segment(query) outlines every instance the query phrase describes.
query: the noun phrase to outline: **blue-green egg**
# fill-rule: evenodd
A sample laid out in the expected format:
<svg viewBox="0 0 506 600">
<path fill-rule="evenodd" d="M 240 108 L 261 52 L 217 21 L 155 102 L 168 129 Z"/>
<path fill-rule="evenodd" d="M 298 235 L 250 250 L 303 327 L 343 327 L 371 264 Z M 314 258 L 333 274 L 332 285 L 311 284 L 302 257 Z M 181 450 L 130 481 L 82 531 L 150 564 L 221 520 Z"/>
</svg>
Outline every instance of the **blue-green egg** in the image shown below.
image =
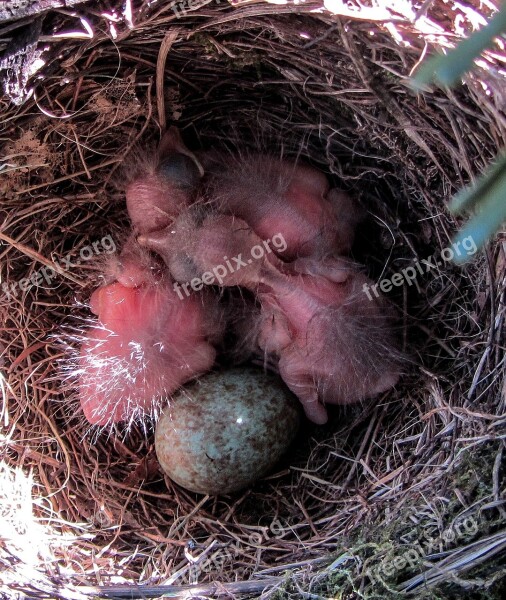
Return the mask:
<svg viewBox="0 0 506 600">
<path fill-rule="evenodd" d="M 164 472 L 174 481 L 186 489 L 204 494 L 216 495 L 230 493 L 248 487 L 268 472 L 286 451 L 296 435 L 300 420 L 300 412 L 297 400 L 278 377 L 255 368 L 243 367 L 209 374 L 183 389 L 171 399 L 158 421 L 155 434 L 155 446 L 157 457 Z"/>
</svg>

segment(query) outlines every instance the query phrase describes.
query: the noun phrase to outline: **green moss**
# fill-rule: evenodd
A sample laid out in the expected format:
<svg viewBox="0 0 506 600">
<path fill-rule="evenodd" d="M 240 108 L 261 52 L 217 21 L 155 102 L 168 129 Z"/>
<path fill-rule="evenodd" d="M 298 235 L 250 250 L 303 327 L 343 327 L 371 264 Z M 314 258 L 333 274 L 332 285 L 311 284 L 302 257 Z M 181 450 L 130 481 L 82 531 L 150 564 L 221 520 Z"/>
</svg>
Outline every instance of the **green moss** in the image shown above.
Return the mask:
<svg viewBox="0 0 506 600">
<path fill-rule="evenodd" d="M 208 35 L 204 33 L 197 33 L 192 37 L 192 41 L 197 45 L 201 46 L 203 49 L 206 57 L 213 56 L 213 55 L 219 58 L 220 54 L 215 44 L 213 44 Z"/>
<path fill-rule="evenodd" d="M 450 600 L 461 598 L 481 600 L 498 600 L 505 597 L 506 570 L 503 557 L 498 554 L 468 570 L 448 577 L 446 582 L 430 588 L 417 587 L 411 595 L 402 592 L 402 583 L 423 572 L 427 568 L 422 564 L 432 553 L 449 552 L 498 531 L 504 524 L 504 518 L 498 509 L 480 510 L 493 498 L 493 469 L 500 442 L 489 442 L 476 447 L 463 450 L 454 463 L 454 470 L 447 473 L 437 484 L 439 488 L 432 507 L 437 515 L 438 526 L 427 504 L 430 499 L 416 495 L 398 516 L 387 523 L 383 523 L 385 516 L 381 514 L 340 543 L 335 559 L 345 551 L 352 557 L 332 572 L 315 577 L 302 588 L 316 598 L 381 600 L 391 600 L 408 597 L 419 599 Z M 300 593 L 290 582 L 275 595 L 276 600 L 300 597 Z M 464 512 L 459 495 L 472 510 Z"/>
<path fill-rule="evenodd" d="M 258 52 L 251 50 L 243 52 L 239 52 L 234 47 L 234 55 L 232 56 L 220 51 L 216 44 L 212 42 L 208 35 L 204 33 L 198 33 L 192 39 L 196 44 L 201 46 L 206 57 L 215 57 L 223 65 L 227 65 L 232 70 L 241 71 L 252 67 L 256 72 L 258 79 L 261 80 L 264 67 L 265 57 Z"/>
</svg>

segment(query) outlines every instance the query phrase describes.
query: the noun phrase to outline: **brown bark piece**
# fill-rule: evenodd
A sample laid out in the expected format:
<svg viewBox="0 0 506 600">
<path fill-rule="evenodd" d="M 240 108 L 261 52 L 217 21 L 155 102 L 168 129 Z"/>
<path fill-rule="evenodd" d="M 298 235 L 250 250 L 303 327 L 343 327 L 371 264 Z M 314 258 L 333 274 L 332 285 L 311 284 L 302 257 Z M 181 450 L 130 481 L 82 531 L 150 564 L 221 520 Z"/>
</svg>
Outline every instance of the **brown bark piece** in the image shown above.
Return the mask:
<svg viewBox="0 0 506 600">
<path fill-rule="evenodd" d="M 58 8 L 69 8 L 81 3 L 87 2 L 89 0 L 4 0 L 0 6 L 0 22 L 15 20 L 42 13 L 48 10 Z"/>
</svg>

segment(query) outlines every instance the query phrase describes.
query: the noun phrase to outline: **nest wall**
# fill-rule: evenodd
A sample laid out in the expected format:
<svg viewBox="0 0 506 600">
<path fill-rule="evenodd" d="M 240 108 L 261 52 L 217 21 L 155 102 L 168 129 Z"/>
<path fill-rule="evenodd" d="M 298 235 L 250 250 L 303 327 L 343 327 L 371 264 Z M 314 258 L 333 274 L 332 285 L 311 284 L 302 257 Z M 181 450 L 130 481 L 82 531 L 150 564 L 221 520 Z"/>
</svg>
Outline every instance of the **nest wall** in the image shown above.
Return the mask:
<svg viewBox="0 0 506 600">
<path fill-rule="evenodd" d="M 496 589 L 501 570 L 493 561 L 506 542 L 502 528 L 504 493 L 502 454 L 504 446 L 504 243 L 500 236 L 467 266 L 459 267 L 441 257 L 459 224 L 445 209 L 448 199 L 488 164 L 506 140 L 502 73 L 490 55 L 461 89 L 413 94 L 407 80 L 429 41 L 448 45 L 454 34 L 447 4 L 435 1 L 420 24 L 396 13 L 390 20 L 373 20 L 372 13 L 339 15 L 319 4 L 205 3 L 190 8 L 164 3 L 134 5 L 132 18 L 119 6 L 80 5 L 77 18 L 65 11 L 46 13 L 31 56 L 46 62 L 36 74 L 13 85 L 12 68 L 7 73 L 1 125 L 3 148 L 0 253 L 3 286 L 0 300 L 3 396 L 0 507 L 4 530 L 0 536 L 0 591 L 7 597 L 88 597 L 106 592 L 116 598 L 142 584 L 154 595 L 164 590 L 183 595 L 187 586 L 202 597 L 252 595 L 298 597 L 305 593 L 371 598 L 411 592 L 422 598 L 427 581 L 450 598 L 449 573 L 466 576 L 472 590 Z M 151 425 L 91 433 L 77 410 L 72 366 L 79 337 L 91 317 L 85 302 L 101 280 L 102 256 L 83 259 L 85 248 L 109 235 L 120 247 L 128 225 L 121 182 L 138 149 L 153 147 L 165 124 L 176 124 L 192 148 L 260 149 L 289 156 L 301 156 L 329 174 L 334 184 L 347 190 L 368 212 L 353 254 L 378 281 L 432 256 L 440 264 L 388 294 L 399 310 L 403 346 L 409 356 L 401 383 L 378 399 L 353 407 L 334 409 L 328 426 L 304 426 L 294 448 L 275 472 L 243 493 L 214 499 L 189 493 L 164 478 L 155 458 Z M 428 538 L 439 540 L 439 556 L 372 577 L 389 557 Z M 35 286 L 20 283 L 56 263 L 57 277 Z M 478 525 L 444 544 L 442 534 L 466 519 Z M 73 32 L 85 22 L 93 30 L 90 39 L 54 38 L 58 32 Z"/>
</svg>

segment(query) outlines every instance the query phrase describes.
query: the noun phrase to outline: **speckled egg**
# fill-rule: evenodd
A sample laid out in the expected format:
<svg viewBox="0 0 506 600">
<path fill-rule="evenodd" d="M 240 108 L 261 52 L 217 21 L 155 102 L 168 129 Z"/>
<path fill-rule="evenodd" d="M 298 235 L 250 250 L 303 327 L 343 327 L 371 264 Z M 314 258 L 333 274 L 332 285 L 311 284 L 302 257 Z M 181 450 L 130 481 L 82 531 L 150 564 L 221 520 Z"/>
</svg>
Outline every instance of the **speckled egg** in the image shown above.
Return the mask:
<svg viewBox="0 0 506 600">
<path fill-rule="evenodd" d="M 258 369 L 246 367 L 209 374 L 185 388 L 171 400 L 159 420 L 155 434 L 155 446 L 157 457 L 164 472 L 175 482 L 189 490 L 210 495 L 226 494 L 248 487 L 271 469 L 287 449 L 297 432 L 300 418 L 298 402 L 278 377 Z"/>
</svg>

